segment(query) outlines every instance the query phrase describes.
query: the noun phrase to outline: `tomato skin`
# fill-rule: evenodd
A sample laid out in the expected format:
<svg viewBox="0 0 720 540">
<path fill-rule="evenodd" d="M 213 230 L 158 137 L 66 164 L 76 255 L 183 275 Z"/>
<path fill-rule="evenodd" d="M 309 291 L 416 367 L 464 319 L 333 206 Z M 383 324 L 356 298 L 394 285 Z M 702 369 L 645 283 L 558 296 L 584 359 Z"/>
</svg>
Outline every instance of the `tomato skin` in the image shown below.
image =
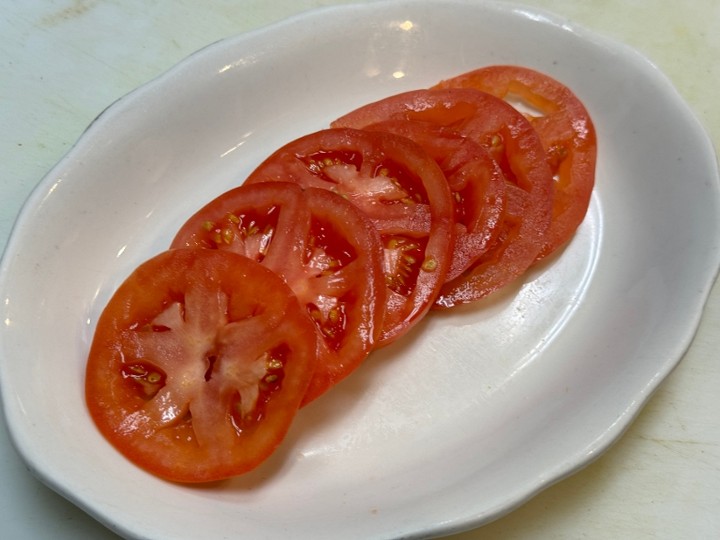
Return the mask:
<svg viewBox="0 0 720 540">
<path fill-rule="evenodd" d="M 171 249 L 181 247 L 215 249 L 233 251 L 257 260 L 283 278 L 291 287 L 316 324 L 318 335 L 318 365 L 303 401 L 303 406 L 320 396 L 357 368 L 377 344 L 382 330 L 385 313 L 385 292 L 381 240 L 369 219 L 352 204 L 338 195 L 324 189 L 312 188 L 303 189 L 295 183 L 281 182 L 269 182 L 243 185 L 222 194 L 199 210 L 182 225 L 171 245 Z"/>
<path fill-rule="evenodd" d="M 474 88 L 491 94 L 503 99 L 516 100 L 540 112 L 540 116 L 528 115 L 529 120 L 537 132 L 544 147 L 555 178 L 555 186 L 553 200 L 553 217 L 538 259 L 546 257 L 569 240 L 585 217 L 594 185 L 597 150 L 597 139 L 592 119 L 580 99 L 565 85 L 545 74 L 525 67 L 508 65 L 494 65 L 474 70 L 440 82 L 434 88 Z"/>
<path fill-rule="evenodd" d="M 501 168 L 506 179 L 504 217 L 496 242 L 465 273 L 445 283 L 435 303 L 435 308 L 444 308 L 481 299 L 521 276 L 535 261 L 542 248 L 545 234 L 550 224 L 552 208 L 552 174 L 541 143 L 533 127 L 517 110 L 499 98 L 478 90 L 453 88 L 408 91 L 361 107 L 336 120 L 332 125 L 344 125 L 359 128 L 390 120 L 432 123 L 453 130 L 486 148 Z"/>
<path fill-rule="evenodd" d="M 308 387 L 316 359 L 316 335 L 312 324 L 284 280 L 254 261 L 233 253 L 205 250 L 178 249 L 166 251 L 141 264 L 116 291 L 99 318 L 86 367 L 86 402 L 91 416 L 104 437 L 134 464 L 169 481 L 192 483 L 217 481 L 246 472 L 260 465 L 282 441 Z"/>
<path fill-rule="evenodd" d="M 444 281 L 449 268 L 451 251 L 454 244 L 454 211 L 451 194 L 443 173 L 435 161 L 416 144 L 406 138 L 392 134 L 344 128 L 331 128 L 310 134 L 288 143 L 268 157 L 246 179 L 245 184 L 283 181 L 296 183 L 304 187 L 317 187 L 335 192 L 348 199 L 371 219 L 383 242 L 387 305 L 383 329 L 377 346 L 385 346 L 408 332 L 429 310 Z"/>
</svg>

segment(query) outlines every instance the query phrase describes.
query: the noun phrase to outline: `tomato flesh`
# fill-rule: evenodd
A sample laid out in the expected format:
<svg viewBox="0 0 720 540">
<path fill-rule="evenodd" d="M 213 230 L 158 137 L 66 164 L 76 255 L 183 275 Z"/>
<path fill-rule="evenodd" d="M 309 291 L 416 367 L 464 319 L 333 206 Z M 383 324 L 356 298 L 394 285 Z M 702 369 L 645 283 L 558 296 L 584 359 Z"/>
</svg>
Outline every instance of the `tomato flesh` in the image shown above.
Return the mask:
<svg viewBox="0 0 720 540">
<path fill-rule="evenodd" d="M 454 236 L 452 197 L 443 173 L 434 160 L 409 139 L 394 134 L 342 128 L 319 131 L 290 142 L 271 155 L 250 174 L 244 184 L 251 184 L 282 181 L 296 183 L 304 187 L 317 187 L 342 195 L 369 217 L 383 242 L 387 308 L 378 346 L 387 345 L 409 331 L 429 310 L 444 281 L 449 268 Z"/>
<path fill-rule="evenodd" d="M 409 138 L 421 146 L 438 164 L 444 173 L 453 197 L 456 235 L 451 261 L 446 280 L 453 279 L 465 271 L 487 251 L 497 237 L 504 212 L 505 193 L 505 180 L 502 172 L 485 148 L 453 131 L 429 122 L 402 120 L 389 120 L 369 125 L 363 129 L 389 132 Z"/>
<path fill-rule="evenodd" d="M 522 108 L 538 112 L 526 114 L 544 146 L 555 180 L 552 219 L 538 260 L 544 258 L 569 240 L 585 217 L 594 185 L 597 150 L 597 142 L 594 126 L 590 116 L 584 105 L 568 87 L 547 75 L 528 68 L 517 66 L 498 65 L 477 69 L 438 83 L 437 88 L 472 88 L 484 91 L 514 103 L 518 102 Z"/>
<path fill-rule="evenodd" d="M 382 243 L 370 220 L 353 205 L 338 195 L 322 189 L 313 188 L 303 189 L 295 183 L 267 182 L 240 186 L 220 195 L 189 218 L 176 235 L 170 247 L 206 248 L 233 251 L 258 261 L 283 278 L 295 293 L 315 324 L 318 335 L 318 364 L 302 405 L 315 399 L 343 379 L 359 366 L 380 339 L 385 313 L 385 292 Z"/>
<path fill-rule="evenodd" d="M 147 471 L 171 481 L 194 483 L 222 480 L 251 470 L 267 458 L 283 439 L 309 385 L 316 360 L 316 336 L 314 327 L 289 287 L 273 272 L 246 257 L 227 252 L 193 249 L 168 250 L 141 264 L 118 288 L 98 320 L 86 367 L 86 401 L 91 415 L 102 434 L 127 458 Z"/>
<path fill-rule="evenodd" d="M 476 259 L 464 273 L 449 280 L 444 284 L 434 306 L 443 308 L 480 299 L 508 284 L 523 274 L 536 259 L 542 248 L 545 234 L 550 224 L 552 208 L 552 173 L 546 161 L 544 150 L 536 132 L 527 120 L 514 108 L 499 98 L 474 89 L 432 89 L 405 92 L 359 108 L 336 120 L 333 124 L 361 128 L 389 120 L 431 123 L 444 128 L 453 130 L 485 148 L 500 168 L 505 178 L 505 208 L 496 239 L 483 255 Z"/>
</svg>

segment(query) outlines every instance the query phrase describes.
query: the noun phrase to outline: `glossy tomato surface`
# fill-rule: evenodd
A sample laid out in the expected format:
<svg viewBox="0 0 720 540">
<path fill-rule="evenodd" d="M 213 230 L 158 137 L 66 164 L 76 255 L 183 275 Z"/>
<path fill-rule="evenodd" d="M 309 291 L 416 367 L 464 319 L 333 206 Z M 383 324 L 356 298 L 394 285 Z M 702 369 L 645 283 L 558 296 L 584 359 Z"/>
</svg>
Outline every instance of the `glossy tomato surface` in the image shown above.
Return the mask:
<svg viewBox="0 0 720 540">
<path fill-rule="evenodd" d="M 441 82 L 436 88 L 473 88 L 485 91 L 516 105 L 526 116 L 537 132 L 544 147 L 554 176 L 553 217 L 539 258 L 545 257 L 567 242 L 583 220 L 587 210 L 594 185 L 597 153 L 597 143 L 594 125 L 588 112 L 581 100 L 565 85 L 543 73 L 520 66 L 497 65 L 478 69 Z"/>
<path fill-rule="evenodd" d="M 282 441 L 308 388 L 316 360 L 316 329 L 290 289 L 276 274 L 254 261 L 234 253 L 195 249 L 166 250 L 139 266 L 116 291 L 99 318 L 86 367 L 86 400 L 91 416 L 106 439 L 137 466 L 170 481 L 197 483 L 220 480 L 251 470 L 263 462 Z"/>
<path fill-rule="evenodd" d="M 496 241 L 470 268 L 444 285 L 436 302 L 436 307 L 447 307 L 480 299 L 506 285 L 523 274 L 536 259 L 541 250 L 551 217 L 552 207 L 552 173 L 546 159 L 543 147 L 535 130 L 523 115 L 503 100 L 482 91 L 471 89 L 432 89 L 406 92 L 361 107 L 336 120 L 334 124 L 361 128 L 389 120 L 429 122 L 457 132 L 486 148 L 505 175 L 505 210 Z"/>
<path fill-rule="evenodd" d="M 304 136 L 283 146 L 271 155 L 247 177 L 246 184 L 273 182 L 293 182 L 305 187 L 318 187 L 338 194 L 350 201 L 371 219 L 382 240 L 384 252 L 384 270 L 386 285 L 387 310 L 379 345 L 386 345 L 409 331 L 429 310 L 445 280 L 454 241 L 454 210 L 451 193 L 442 171 L 437 164 L 420 146 L 406 138 L 394 134 L 342 128 L 324 130 Z"/>
<path fill-rule="evenodd" d="M 270 182 L 244 185 L 220 195 L 187 220 L 177 234 L 171 246 L 212 249 L 236 252 L 259 262 L 282 277 L 296 294 L 315 324 L 318 335 L 318 364 L 303 404 L 310 402 L 329 389 L 356 369 L 374 347 L 380 337 L 385 313 L 385 290 L 383 267 L 383 252 L 380 238 L 369 218 L 347 200 L 329 191 L 316 188 L 303 189 L 295 183 Z"/>
<path fill-rule="evenodd" d="M 446 280 L 458 277 L 482 256 L 494 242 L 499 232 L 499 225 L 503 220 L 505 197 L 505 179 L 501 169 L 484 147 L 452 130 L 429 122 L 402 120 L 386 120 L 363 128 L 373 131 L 390 132 L 413 140 L 438 163 L 446 178 L 453 197 L 455 224 L 455 243 Z"/>
</svg>

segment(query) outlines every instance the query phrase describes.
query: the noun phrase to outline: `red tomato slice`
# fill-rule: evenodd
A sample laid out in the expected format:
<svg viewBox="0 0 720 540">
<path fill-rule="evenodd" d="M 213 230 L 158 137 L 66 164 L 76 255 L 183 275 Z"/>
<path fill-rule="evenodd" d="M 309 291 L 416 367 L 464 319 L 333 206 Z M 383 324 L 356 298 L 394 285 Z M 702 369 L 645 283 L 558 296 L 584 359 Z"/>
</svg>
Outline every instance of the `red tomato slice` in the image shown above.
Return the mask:
<svg viewBox="0 0 720 540">
<path fill-rule="evenodd" d="M 316 359 L 316 333 L 311 321 L 284 280 L 259 264 L 234 253 L 195 249 L 165 251 L 139 266 L 118 289 L 99 318 L 86 369 L 86 399 L 89 411 L 102 434 L 126 457 L 145 470 L 172 481 L 193 483 L 221 480 L 251 470 L 264 461 L 282 441 L 308 387 Z"/>
<path fill-rule="evenodd" d="M 556 80 L 544 74 L 527 68 L 515 66 L 490 66 L 466 73 L 439 83 L 436 88 L 475 88 L 539 111 L 539 116 L 527 115 L 529 120 L 539 135 L 547 154 L 554 175 L 555 183 L 552 220 L 539 259 L 547 256 L 569 240 L 585 217 L 594 185 L 597 148 L 596 134 L 592 120 L 584 105 L 570 89 Z"/>
<path fill-rule="evenodd" d="M 306 187 L 318 187 L 338 193 L 349 200 L 369 216 L 381 236 L 385 252 L 384 267 L 387 290 L 387 310 L 379 345 L 386 345 L 410 330 L 429 310 L 445 279 L 450 262 L 450 255 L 454 240 L 454 212 L 451 194 L 444 176 L 437 163 L 412 141 L 390 133 L 379 133 L 350 129 L 327 129 L 300 138 L 287 144 L 268 157 L 246 180 L 246 184 L 277 181 L 290 181 Z"/>
<path fill-rule="evenodd" d="M 504 212 L 505 179 L 501 169 L 483 147 L 458 133 L 428 122 L 400 120 L 388 120 L 368 126 L 364 129 L 389 132 L 409 138 L 421 146 L 438 164 L 444 173 L 452 193 L 455 211 L 456 233 L 455 243 L 450 266 L 446 280 L 458 277 L 485 253 L 497 237 Z"/>
<path fill-rule="evenodd" d="M 362 107 L 338 119 L 333 125 L 363 127 L 387 120 L 404 120 L 428 122 L 452 129 L 485 147 L 501 168 L 506 178 L 506 207 L 498 238 L 492 247 L 463 274 L 447 282 L 443 287 L 435 303 L 436 307 L 442 308 L 481 299 L 522 275 L 535 260 L 541 250 L 550 221 L 552 206 L 552 174 L 537 134 L 528 121 L 516 110 L 501 99 L 480 91 L 469 89 L 436 89 L 412 91 L 396 95 Z"/>
<path fill-rule="evenodd" d="M 385 288 L 382 264 L 383 256 L 381 241 L 369 219 L 352 204 L 341 197 L 326 190 L 314 188 L 303 189 L 295 183 L 276 182 L 244 185 L 224 193 L 201 209 L 186 222 L 175 237 L 171 247 L 197 247 L 234 251 L 258 261 L 282 277 L 290 286 L 315 323 L 319 338 L 318 365 L 303 402 L 309 403 L 355 370 L 374 347 L 380 335 L 385 311 Z"/>
</svg>

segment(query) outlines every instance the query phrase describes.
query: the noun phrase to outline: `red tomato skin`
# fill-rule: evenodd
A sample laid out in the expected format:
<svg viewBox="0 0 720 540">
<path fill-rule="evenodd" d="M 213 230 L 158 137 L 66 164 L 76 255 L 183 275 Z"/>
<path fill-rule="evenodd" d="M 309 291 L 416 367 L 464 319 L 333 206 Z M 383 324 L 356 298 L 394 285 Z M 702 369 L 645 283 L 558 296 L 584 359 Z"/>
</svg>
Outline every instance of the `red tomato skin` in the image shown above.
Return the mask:
<svg viewBox="0 0 720 540">
<path fill-rule="evenodd" d="M 139 467 L 166 480 L 183 483 L 198 483 L 222 480 L 252 470 L 269 457 L 284 438 L 310 382 L 316 359 L 316 336 L 314 327 L 286 284 L 274 273 L 249 259 L 233 253 L 180 249 L 166 251 L 141 264 L 119 287 L 100 316 L 88 356 L 85 391 L 88 410 L 102 435 L 122 454 Z M 249 343 L 238 340 L 218 344 L 218 351 L 235 351 L 237 364 L 220 358 L 211 378 L 202 359 L 174 354 L 176 349 L 163 350 L 137 346 L 147 337 L 139 338 L 137 333 L 176 302 L 188 301 L 187 294 L 201 304 L 215 305 L 220 297 L 227 298 L 227 317 L 241 326 L 235 332 L 245 332 Z M 236 352 L 245 348 L 255 351 L 287 345 L 281 386 L 267 391 L 268 401 L 257 405 L 260 418 L 251 419 L 239 429 L 233 422 L 228 407 L 233 394 L 226 375 L 233 366 L 243 367 L 248 359 Z M 163 386 L 151 399 L 127 376 L 129 368 L 146 363 L 153 365 L 162 361 L 166 366 Z M 209 319 L 205 309 L 187 308 L 184 318 L 199 334 L 226 340 L 231 335 L 227 325 L 222 328 Z M 168 389 L 174 376 L 199 372 L 199 377 L 186 377 L 186 386 L 195 390 L 189 406 L 196 414 L 190 419 L 183 415 L 169 421 L 162 415 L 173 415 L 188 405 L 172 393 L 183 385 Z M 177 403 L 177 409 L 167 405 Z"/>
<path fill-rule="evenodd" d="M 537 132 L 546 151 L 555 179 L 552 220 L 543 247 L 537 259 L 543 259 L 569 241 L 586 215 L 595 182 L 595 174 L 597 154 L 597 137 L 592 119 L 582 101 L 565 85 L 544 73 L 526 67 L 509 65 L 494 65 L 471 71 L 440 82 L 435 88 L 472 88 L 484 91 L 503 99 L 519 101 L 528 108 L 537 110 L 540 114 L 528 113 L 529 120 Z"/>
<path fill-rule="evenodd" d="M 389 120 L 421 121 L 452 129 L 485 147 L 502 169 L 507 181 L 504 219 L 501 225 L 500 237 L 491 248 L 463 274 L 445 283 L 435 302 L 438 309 L 479 300 L 517 279 L 535 262 L 544 242 L 544 236 L 550 224 L 552 208 L 552 174 L 541 143 L 533 127 L 517 110 L 499 98 L 475 89 L 453 89 L 411 90 L 361 107 L 337 119 L 333 125 L 346 125 L 360 128 Z"/>
<path fill-rule="evenodd" d="M 234 251 L 257 260 L 283 278 L 293 290 L 316 322 L 318 337 L 318 363 L 312 380 L 303 401 L 304 405 L 316 399 L 355 370 L 375 347 L 381 335 L 385 313 L 385 293 L 381 240 L 370 219 L 348 201 L 326 189 L 302 188 L 297 184 L 288 182 L 267 182 L 242 185 L 222 194 L 199 210 L 184 223 L 171 244 L 171 248 L 202 248 Z M 321 225 L 337 253 L 321 252 L 316 259 L 308 258 L 309 252 L 318 241 L 312 227 L 315 222 Z M 270 226 L 260 252 L 249 241 L 252 235 L 243 242 L 243 222 L 247 216 L 253 218 L 252 227 L 262 230 Z M 317 306 L 337 301 L 334 313 L 342 318 L 335 326 L 322 316 Z M 271 215 L 272 219 L 263 222 L 262 217 Z M 225 216 L 232 216 L 237 223 L 228 220 Z M 322 257 L 334 259 L 325 263 Z M 320 268 L 322 264 L 333 266 Z"/>
<path fill-rule="evenodd" d="M 352 202 L 371 219 L 384 242 L 386 254 L 403 248 L 392 248 L 394 236 L 400 236 L 410 244 L 419 239 L 422 245 L 409 289 L 400 293 L 392 286 L 387 287 L 387 309 L 382 333 L 377 346 L 385 346 L 404 335 L 421 320 L 431 307 L 445 279 L 450 263 L 450 256 L 454 243 L 454 210 L 451 194 L 443 173 L 435 161 L 416 144 L 406 138 L 391 134 L 344 128 L 331 128 L 312 133 L 288 143 L 264 160 L 246 179 L 245 184 L 281 181 L 297 183 L 305 187 L 317 187 L 338 193 Z M 386 279 L 390 276 L 390 257 L 385 255 Z M 399 180 L 397 186 L 388 181 L 395 171 Z M 389 177 L 383 176 L 382 171 L 390 167 Z M 328 175 L 326 167 L 330 167 L 335 177 Z M 417 197 L 408 203 L 402 201 Z"/>
</svg>

